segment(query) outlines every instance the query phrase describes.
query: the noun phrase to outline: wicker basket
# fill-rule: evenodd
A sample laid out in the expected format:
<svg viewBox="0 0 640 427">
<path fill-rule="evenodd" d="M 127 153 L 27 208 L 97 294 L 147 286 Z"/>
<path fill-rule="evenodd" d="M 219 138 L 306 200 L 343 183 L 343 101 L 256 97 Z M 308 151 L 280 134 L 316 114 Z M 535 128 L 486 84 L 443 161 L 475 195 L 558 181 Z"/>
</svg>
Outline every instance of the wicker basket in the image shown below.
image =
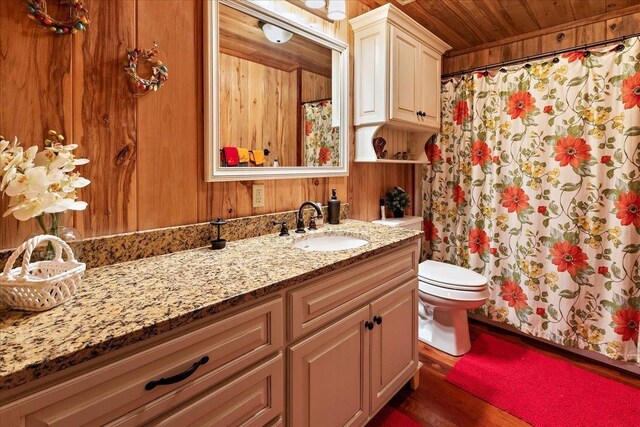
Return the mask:
<svg viewBox="0 0 640 427">
<path fill-rule="evenodd" d="M 50 235 L 40 235 L 26 241 L 16 249 L 7 261 L 3 272 L 0 276 L 0 299 L 12 308 L 30 311 L 42 311 L 50 309 L 67 301 L 75 294 L 77 288 L 80 284 L 86 265 L 77 261 L 70 247 L 58 237 Z M 45 242 L 51 242 L 54 249 L 54 259 L 49 261 L 29 262 L 34 248 Z M 24 252 L 22 267 L 12 268 L 16 260 Z M 66 255 L 66 261 L 61 258 L 63 250 Z"/>
</svg>

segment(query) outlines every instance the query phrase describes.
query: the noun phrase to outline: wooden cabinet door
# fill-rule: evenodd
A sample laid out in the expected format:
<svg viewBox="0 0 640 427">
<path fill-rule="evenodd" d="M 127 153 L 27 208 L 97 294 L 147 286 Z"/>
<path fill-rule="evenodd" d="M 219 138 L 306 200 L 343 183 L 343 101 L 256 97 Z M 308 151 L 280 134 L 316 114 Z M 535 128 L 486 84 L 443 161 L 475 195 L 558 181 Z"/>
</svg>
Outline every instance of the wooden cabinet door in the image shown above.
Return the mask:
<svg viewBox="0 0 640 427">
<path fill-rule="evenodd" d="M 420 118 L 421 124 L 439 129 L 440 125 L 440 114 L 441 110 L 440 97 L 441 55 L 425 45 L 420 45 L 420 69 L 418 77 L 420 92 L 419 110 L 424 113 Z"/>
<path fill-rule="evenodd" d="M 390 30 L 391 44 L 390 61 L 391 77 L 390 98 L 391 104 L 390 119 L 416 124 L 420 124 L 418 113 L 420 110 L 420 96 L 418 84 L 420 61 L 420 52 L 421 44 L 414 38 L 398 28 L 391 26 Z"/>
<path fill-rule="evenodd" d="M 418 328 L 417 300 L 418 282 L 417 277 L 371 303 L 371 314 L 375 324 L 371 336 L 371 410 L 375 411 L 388 400 L 395 391 L 416 372 L 418 360 Z"/>
<path fill-rule="evenodd" d="M 288 349 L 289 378 L 289 414 L 288 425 L 299 427 L 315 426 L 324 427 L 351 425 L 362 425 L 367 420 L 369 412 L 369 349 L 371 331 L 366 328 L 365 323 L 369 320 L 369 306 L 365 306 L 348 316 L 314 334 Z"/>
</svg>

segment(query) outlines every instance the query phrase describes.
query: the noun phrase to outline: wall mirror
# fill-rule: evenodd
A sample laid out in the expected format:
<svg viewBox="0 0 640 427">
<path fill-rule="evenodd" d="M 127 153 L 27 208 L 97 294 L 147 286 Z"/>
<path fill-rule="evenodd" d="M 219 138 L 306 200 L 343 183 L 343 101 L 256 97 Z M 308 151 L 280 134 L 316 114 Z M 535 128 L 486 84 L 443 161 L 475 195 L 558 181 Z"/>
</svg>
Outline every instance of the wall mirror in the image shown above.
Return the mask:
<svg viewBox="0 0 640 427">
<path fill-rule="evenodd" d="M 206 181 L 258 180 L 288 178 L 320 177 L 347 175 L 349 158 L 348 153 L 348 48 L 347 44 L 260 6 L 258 2 L 238 0 L 206 1 L 205 84 L 205 125 Z"/>
</svg>

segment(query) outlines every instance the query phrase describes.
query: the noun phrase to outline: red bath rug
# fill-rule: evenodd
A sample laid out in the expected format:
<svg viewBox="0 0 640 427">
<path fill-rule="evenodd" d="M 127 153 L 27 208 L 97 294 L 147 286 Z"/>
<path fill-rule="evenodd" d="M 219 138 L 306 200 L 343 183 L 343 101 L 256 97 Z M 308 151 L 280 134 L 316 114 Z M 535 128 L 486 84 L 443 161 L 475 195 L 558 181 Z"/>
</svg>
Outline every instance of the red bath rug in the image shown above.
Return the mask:
<svg viewBox="0 0 640 427">
<path fill-rule="evenodd" d="M 481 334 L 473 344 L 471 351 L 462 357 L 444 379 L 449 382 L 495 406 L 500 408 L 536 427 L 576 427 L 580 426 L 619 427 L 640 426 L 640 390 L 576 367 L 565 361 L 561 361 L 486 334 Z"/>
<path fill-rule="evenodd" d="M 381 409 L 371 421 L 367 425 L 367 427 L 421 427 L 421 424 L 394 408 L 387 405 Z"/>
</svg>

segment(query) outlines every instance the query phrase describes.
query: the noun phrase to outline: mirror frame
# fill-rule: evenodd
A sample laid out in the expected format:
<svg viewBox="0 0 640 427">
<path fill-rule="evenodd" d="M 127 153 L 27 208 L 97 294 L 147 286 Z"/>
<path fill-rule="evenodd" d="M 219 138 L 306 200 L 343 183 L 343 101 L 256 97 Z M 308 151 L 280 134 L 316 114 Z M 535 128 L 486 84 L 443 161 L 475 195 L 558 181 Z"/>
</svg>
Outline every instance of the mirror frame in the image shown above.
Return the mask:
<svg viewBox="0 0 640 427">
<path fill-rule="evenodd" d="M 204 35 L 204 108 L 205 182 L 284 179 L 329 177 L 336 176 L 348 176 L 350 132 L 348 95 L 349 71 L 349 48 L 348 44 L 330 36 L 280 15 L 276 12 L 264 8 L 255 3 L 245 0 L 204 1 L 205 12 Z M 325 46 L 340 53 L 339 66 L 337 72 L 340 113 L 340 151 L 341 165 L 332 167 L 308 167 L 304 166 L 286 167 L 225 168 L 220 166 L 219 113 L 219 43 L 218 30 L 219 26 L 218 15 L 219 5 L 224 5 L 273 24 Z"/>
</svg>

